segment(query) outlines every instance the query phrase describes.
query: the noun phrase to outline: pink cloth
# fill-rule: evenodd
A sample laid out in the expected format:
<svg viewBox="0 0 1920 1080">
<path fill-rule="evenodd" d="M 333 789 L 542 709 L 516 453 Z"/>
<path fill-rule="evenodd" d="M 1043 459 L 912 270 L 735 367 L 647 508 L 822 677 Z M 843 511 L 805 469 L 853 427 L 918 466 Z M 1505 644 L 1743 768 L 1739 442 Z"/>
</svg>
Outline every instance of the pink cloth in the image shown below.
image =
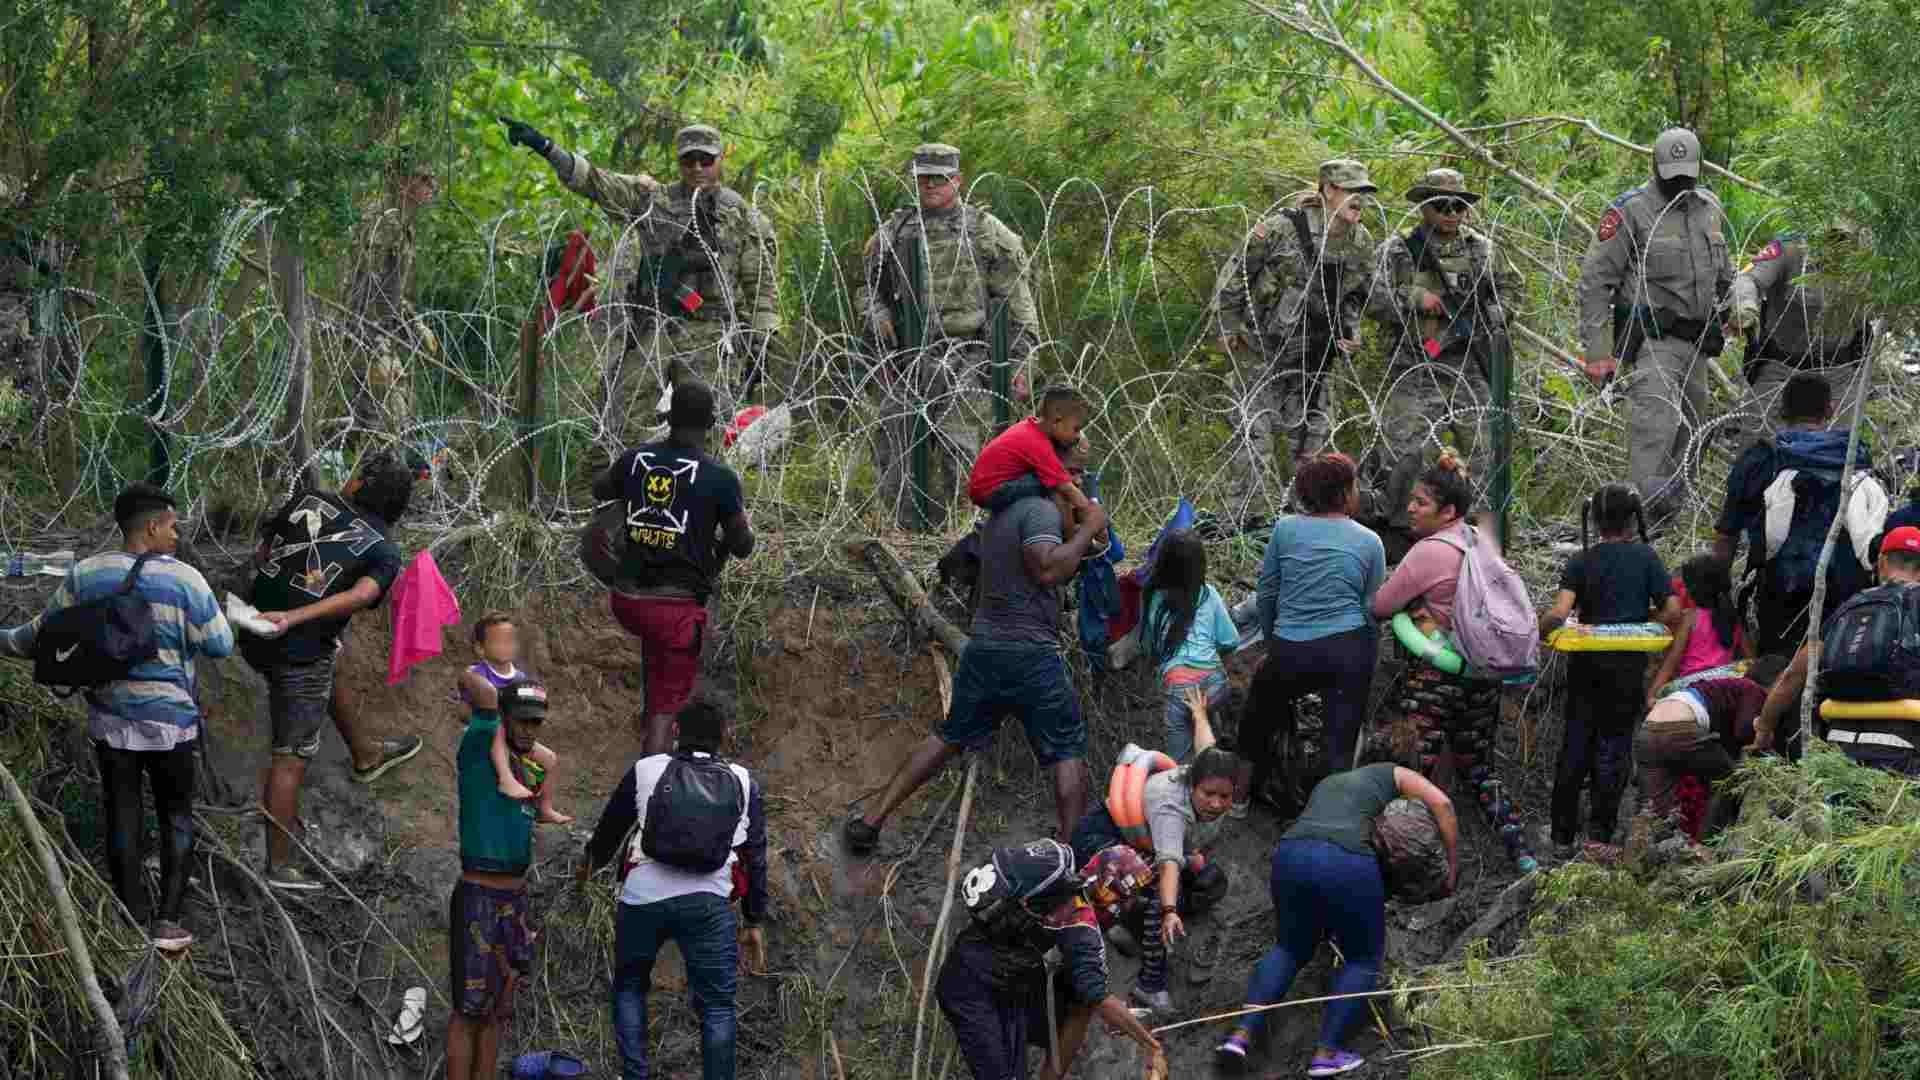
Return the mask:
<svg viewBox="0 0 1920 1080">
<path fill-rule="evenodd" d="M 1734 643 L 1721 643 L 1710 610 L 1695 608 L 1693 627 L 1675 673 L 1676 678 L 1732 663 L 1740 629 L 1736 626 Z"/>
<path fill-rule="evenodd" d="M 396 685 L 403 681 L 412 667 L 442 653 L 442 632 L 445 627 L 459 625 L 461 611 L 454 593 L 446 582 L 430 552 L 423 550 L 417 554 L 392 587 L 390 600 L 393 625 L 393 640 L 390 654 L 388 684 Z"/>
<path fill-rule="evenodd" d="M 1465 557 L 1462 550 L 1439 538 L 1445 535 L 1465 544 L 1465 525 L 1461 522 L 1415 544 L 1372 598 L 1372 613 L 1376 618 L 1385 619 L 1414 606 L 1416 600 L 1421 601 L 1443 630 L 1452 628 L 1452 612 L 1457 584 Z"/>
</svg>

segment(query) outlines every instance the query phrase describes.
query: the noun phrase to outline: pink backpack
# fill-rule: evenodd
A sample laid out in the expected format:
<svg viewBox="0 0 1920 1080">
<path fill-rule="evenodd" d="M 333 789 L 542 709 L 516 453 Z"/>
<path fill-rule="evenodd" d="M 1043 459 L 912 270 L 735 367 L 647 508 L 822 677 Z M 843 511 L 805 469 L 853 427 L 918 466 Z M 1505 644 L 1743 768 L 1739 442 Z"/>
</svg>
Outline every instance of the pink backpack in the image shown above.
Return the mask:
<svg viewBox="0 0 1920 1080">
<path fill-rule="evenodd" d="M 1538 669 L 1540 644 L 1537 620 L 1526 585 L 1492 544 L 1481 542 L 1473 525 L 1464 525 L 1465 544 L 1443 534 L 1436 537 L 1464 552 L 1454 600 L 1452 630 L 1458 651 L 1472 674 L 1488 680 L 1535 673 Z"/>
</svg>

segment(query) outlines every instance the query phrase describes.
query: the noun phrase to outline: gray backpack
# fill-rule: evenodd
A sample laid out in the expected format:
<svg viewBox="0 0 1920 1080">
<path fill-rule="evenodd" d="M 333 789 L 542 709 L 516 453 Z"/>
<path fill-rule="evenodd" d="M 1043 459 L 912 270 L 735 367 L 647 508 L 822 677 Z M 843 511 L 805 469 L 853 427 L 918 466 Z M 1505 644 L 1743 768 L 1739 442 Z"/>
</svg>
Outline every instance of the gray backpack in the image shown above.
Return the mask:
<svg viewBox="0 0 1920 1080">
<path fill-rule="evenodd" d="M 1471 674 L 1484 679 L 1498 679 L 1535 673 L 1539 664 L 1539 631 L 1534 609 L 1524 581 L 1504 560 L 1494 545 L 1481 542 L 1475 527 L 1466 524 L 1464 545 L 1447 536 L 1437 537 L 1463 552 L 1462 568 L 1456 588 L 1452 630 L 1459 651 Z"/>
</svg>

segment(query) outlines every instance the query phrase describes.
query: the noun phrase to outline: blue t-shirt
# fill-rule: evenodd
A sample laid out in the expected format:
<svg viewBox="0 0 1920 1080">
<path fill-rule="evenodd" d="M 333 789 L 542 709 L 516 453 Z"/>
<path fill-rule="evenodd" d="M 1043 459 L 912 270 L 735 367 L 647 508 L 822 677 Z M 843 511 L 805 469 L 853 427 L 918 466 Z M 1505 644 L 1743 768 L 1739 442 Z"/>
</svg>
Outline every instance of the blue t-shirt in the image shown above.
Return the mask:
<svg viewBox="0 0 1920 1080">
<path fill-rule="evenodd" d="M 1256 598 L 1262 627 L 1269 637 L 1295 641 L 1313 640 L 1371 625 L 1370 601 L 1387 576 L 1383 545 L 1376 534 L 1351 519 L 1287 515 L 1275 522 L 1262 562 Z"/>
<path fill-rule="evenodd" d="M 1184 641 L 1163 658 L 1159 668 L 1162 675 L 1176 668 L 1217 669 L 1221 667 L 1220 651 L 1234 651 L 1240 644 L 1238 631 L 1224 602 L 1214 588 L 1209 585 L 1203 588 L 1196 607 L 1193 621 Z M 1142 628 L 1143 643 L 1151 650 L 1155 649 L 1160 631 L 1161 609 L 1165 606 L 1159 592 L 1149 594 L 1143 615 Z"/>
</svg>

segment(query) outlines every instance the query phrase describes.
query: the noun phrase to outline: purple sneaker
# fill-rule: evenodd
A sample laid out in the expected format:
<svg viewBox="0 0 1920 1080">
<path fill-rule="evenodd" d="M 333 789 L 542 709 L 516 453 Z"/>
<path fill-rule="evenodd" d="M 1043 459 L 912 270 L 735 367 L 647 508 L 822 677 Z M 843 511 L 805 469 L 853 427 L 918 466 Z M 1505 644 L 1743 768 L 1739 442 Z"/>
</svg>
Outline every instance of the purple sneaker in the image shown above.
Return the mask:
<svg viewBox="0 0 1920 1080">
<path fill-rule="evenodd" d="M 1359 1068 L 1366 1064 L 1366 1059 L 1359 1055 L 1337 1049 L 1329 1053 L 1317 1053 L 1310 1064 L 1306 1074 L 1310 1077 L 1325 1077 L 1343 1074 Z"/>
<path fill-rule="evenodd" d="M 1249 1052 L 1251 1040 L 1249 1033 L 1243 1028 L 1236 1028 L 1215 1048 L 1216 1063 L 1223 1068 L 1236 1071 L 1244 1068 Z"/>
</svg>

